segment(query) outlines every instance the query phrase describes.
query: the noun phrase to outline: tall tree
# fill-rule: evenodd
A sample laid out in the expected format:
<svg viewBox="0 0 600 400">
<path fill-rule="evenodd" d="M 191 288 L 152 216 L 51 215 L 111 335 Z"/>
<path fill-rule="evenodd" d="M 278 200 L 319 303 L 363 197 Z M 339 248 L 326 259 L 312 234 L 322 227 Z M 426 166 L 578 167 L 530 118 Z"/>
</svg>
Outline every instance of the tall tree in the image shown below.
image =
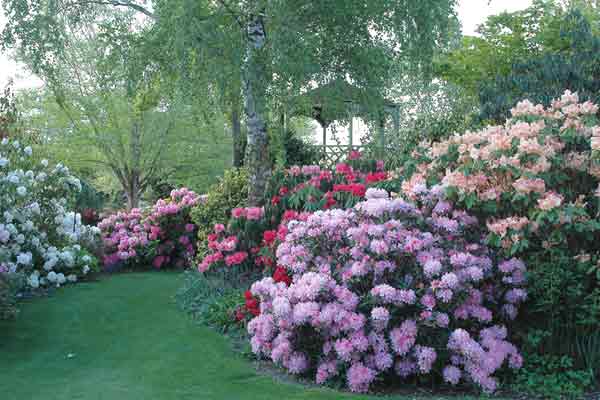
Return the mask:
<svg viewBox="0 0 600 400">
<path fill-rule="evenodd" d="M 445 41 L 449 22 L 454 19 L 454 0 L 382 0 L 378 1 L 348 0 L 299 2 L 290 0 L 242 0 L 236 1 L 156 0 L 149 9 L 154 24 L 165 26 L 162 32 L 181 38 L 192 44 L 193 55 L 199 57 L 198 64 L 200 68 L 212 65 L 209 70 L 219 74 L 218 63 L 226 60 L 223 70 L 232 73 L 242 92 L 247 130 L 246 158 L 250 172 L 250 202 L 257 205 L 261 200 L 270 171 L 268 152 L 269 117 L 283 109 L 290 94 L 302 93 L 312 87 L 341 80 L 371 91 L 385 91 L 393 77 L 400 73 L 428 68 L 435 48 Z M 78 22 L 90 7 L 88 2 L 73 0 L 54 0 L 49 8 L 46 0 L 7 0 L 4 4 L 10 19 L 4 36 L 7 43 L 21 43 L 33 51 L 48 54 L 45 47 L 51 43 L 51 50 L 62 51 L 63 26 Z M 121 6 L 136 8 L 131 2 L 98 2 L 112 7 Z M 217 87 L 213 75 L 203 79 L 212 87 Z M 47 29 L 38 29 L 39 25 L 30 26 L 39 15 L 39 23 Z M 222 37 L 223 41 L 215 45 L 214 37 Z M 236 99 L 237 91 L 233 84 L 232 99 Z M 172 17 L 177 10 L 182 18 L 178 19 Z M 372 104 L 374 108 L 383 106 Z"/>
<path fill-rule="evenodd" d="M 531 6 L 523 10 L 490 16 L 478 29 L 478 36 L 466 36 L 460 45 L 436 58 L 435 69 L 436 75 L 448 82 L 463 88 L 472 96 L 480 101 L 481 119 L 501 121 L 507 116 L 510 109 L 520 99 L 526 97 L 545 104 L 565 90 L 579 91 L 583 98 L 593 98 L 598 86 L 598 54 L 596 41 L 600 34 L 600 10 L 597 2 L 588 0 L 534 0 Z"/>
<path fill-rule="evenodd" d="M 35 71 L 46 81 L 46 87 L 59 110 L 42 110 L 43 115 L 59 115 L 63 123 L 61 132 L 44 130 L 44 141 L 55 151 L 59 151 L 82 168 L 110 171 L 126 195 L 128 208 L 137 207 L 141 196 L 150 185 L 158 182 L 170 174 L 197 164 L 191 161 L 198 156 L 200 141 L 196 140 L 199 128 L 192 125 L 194 112 L 183 102 L 165 98 L 162 92 L 161 82 L 157 77 L 157 67 L 145 58 L 142 31 L 130 28 L 137 22 L 134 12 L 101 7 L 83 16 L 80 25 L 69 24 L 61 35 L 62 48 L 56 54 L 32 51 L 29 47 L 23 47 L 20 56 L 30 65 L 34 66 L 36 60 L 42 61 Z"/>
<path fill-rule="evenodd" d="M 196 32 L 190 41 L 199 54 L 204 54 L 206 63 L 221 62 L 222 58 L 210 56 L 212 52 L 230 55 L 229 64 L 234 66 L 233 75 L 240 77 L 247 130 L 247 149 L 246 158 L 250 172 L 250 202 L 256 204 L 260 202 L 270 170 L 267 147 L 270 116 L 286 106 L 286 99 L 313 87 L 341 80 L 347 81 L 359 88 L 385 91 L 393 76 L 410 68 L 419 69 L 428 66 L 435 47 L 444 42 L 449 23 L 453 17 L 454 0 L 429 0 L 418 2 L 394 0 L 371 2 L 357 1 L 300 2 L 285 0 L 260 0 L 201 2 L 186 0 L 170 0 L 156 3 L 157 24 L 168 24 L 168 31 L 179 37 L 189 38 L 189 27 L 193 26 Z M 189 11 L 176 20 L 169 17 L 175 9 Z M 223 38 L 218 44 L 210 38 Z"/>
</svg>

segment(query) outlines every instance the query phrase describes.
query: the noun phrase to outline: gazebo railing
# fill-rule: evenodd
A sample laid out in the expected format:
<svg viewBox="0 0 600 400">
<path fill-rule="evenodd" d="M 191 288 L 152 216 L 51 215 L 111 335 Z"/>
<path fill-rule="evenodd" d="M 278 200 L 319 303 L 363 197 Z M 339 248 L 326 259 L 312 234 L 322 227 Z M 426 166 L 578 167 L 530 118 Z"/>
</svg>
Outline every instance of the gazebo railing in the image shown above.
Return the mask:
<svg viewBox="0 0 600 400">
<path fill-rule="evenodd" d="M 315 148 L 319 155 L 320 162 L 319 163 L 321 167 L 326 168 L 333 168 L 337 164 L 345 160 L 351 151 L 355 150 L 361 152 L 367 147 L 360 145 L 355 145 L 351 146 L 347 145 L 314 145 Z"/>
<path fill-rule="evenodd" d="M 344 145 L 313 145 L 319 156 L 319 165 L 323 168 L 334 168 L 337 164 L 346 160 L 351 151 L 355 150 L 361 152 L 366 159 L 376 159 L 387 160 L 389 156 L 397 150 L 394 146 L 386 143 L 385 148 L 361 145 L 356 145 L 350 146 L 346 144 Z"/>
</svg>

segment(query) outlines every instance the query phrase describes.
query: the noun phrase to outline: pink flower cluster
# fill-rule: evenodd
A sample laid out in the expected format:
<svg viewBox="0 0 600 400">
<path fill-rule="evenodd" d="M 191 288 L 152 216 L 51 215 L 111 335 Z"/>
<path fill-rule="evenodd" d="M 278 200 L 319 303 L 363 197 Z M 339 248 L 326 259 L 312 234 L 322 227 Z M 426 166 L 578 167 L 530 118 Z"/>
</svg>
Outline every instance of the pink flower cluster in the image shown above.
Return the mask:
<svg viewBox="0 0 600 400">
<path fill-rule="evenodd" d="M 189 215 L 191 208 L 198 204 L 200 199 L 195 193 L 185 188 L 172 191 L 169 198 L 159 200 L 148 210 L 133 209 L 128 212 L 119 212 L 111 215 L 102 220 L 98 225 L 102 233 L 105 254 L 104 265 L 110 267 L 126 263 L 145 266 L 150 265 L 158 269 L 168 265 L 183 267 L 195 253 L 195 242 L 196 226 L 192 223 Z"/>
<path fill-rule="evenodd" d="M 512 111 L 512 117 L 505 125 L 488 127 L 478 132 L 467 132 L 437 143 L 422 143 L 412 156 L 419 162 L 416 172 L 402 183 L 403 194 L 406 198 L 417 199 L 425 187 L 425 181 L 439 181 L 452 196 L 452 200 L 462 207 L 488 210 L 487 215 L 494 218 L 486 222 L 491 233 L 490 240 L 507 250 L 518 244 L 527 234 L 535 233 L 543 240 L 552 236 L 552 230 L 561 228 L 554 225 L 557 215 L 560 221 L 568 221 L 573 212 L 565 208 L 577 208 L 576 214 L 588 213 L 585 202 L 593 201 L 600 191 L 600 130 L 596 117 L 598 106 L 590 102 L 580 103 L 577 94 L 566 91 L 562 97 L 552 102 L 551 106 L 534 105 L 528 100 L 518 103 Z M 542 224 L 541 229 L 527 218 L 550 215 L 549 219 L 535 218 Z M 497 215 L 496 210 L 501 210 L 502 215 Z M 599 189 L 590 191 L 591 186 Z M 582 217 L 582 222 L 589 217 Z"/>
<path fill-rule="evenodd" d="M 388 198 L 384 190 L 369 189 L 366 200 L 347 210 L 317 211 L 303 221 L 293 220 L 288 223 L 288 233 L 277 249 L 277 262 L 293 275 L 291 286 L 267 277 L 251 285 L 251 293 L 260 300 L 260 314 L 248 323 L 253 352 L 272 360 L 294 374 L 311 374 L 319 384 L 334 379 L 342 379 L 354 392 L 366 392 L 374 381 L 395 372 L 400 378 L 437 372 L 453 385 L 464 379 L 492 392 L 498 383 L 492 375 L 506 364 L 512 368 L 520 368 L 521 360 L 518 350 L 507 340 L 508 334 L 503 324 L 515 317 L 518 306 L 527 296 L 523 288 L 525 265 L 515 258 L 498 263 L 493 253 L 480 243 L 467 241 L 462 233 L 473 224 L 473 219 L 441 200 L 439 190 L 427 191 L 429 204 L 419 207 L 400 199 Z M 313 346 L 318 343 L 321 349 L 315 354 Z M 440 349 L 437 344 L 445 340 L 447 345 Z"/>
</svg>

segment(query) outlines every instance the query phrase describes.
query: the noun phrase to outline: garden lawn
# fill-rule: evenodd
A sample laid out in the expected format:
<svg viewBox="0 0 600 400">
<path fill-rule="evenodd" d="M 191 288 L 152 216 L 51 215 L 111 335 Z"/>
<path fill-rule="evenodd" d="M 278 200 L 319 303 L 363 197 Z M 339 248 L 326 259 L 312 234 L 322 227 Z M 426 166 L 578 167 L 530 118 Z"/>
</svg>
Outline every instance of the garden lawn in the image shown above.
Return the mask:
<svg viewBox="0 0 600 400">
<path fill-rule="evenodd" d="M 326 389 L 305 388 L 300 385 L 276 382 L 272 377 L 257 374 L 250 362 L 232 351 L 226 339 L 214 331 L 194 323 L 174 305 L 173 295 L 181 284 L 181 275 L 173 273 L 136 273 L 106 277 L 100 282 L 82 283 L 59 290 L 51 297 L 31 300 L 22 305 L 22 311 L 16 322 L 0 324 L 0 397 L 4 400 L 120 400 L 161 400 L 172 399 L 217 400 L 368 399 L 373 397 L 343 394 Z M 388 399 L 407 400 L 414 397 L 388 397 Z"/>
</svg>

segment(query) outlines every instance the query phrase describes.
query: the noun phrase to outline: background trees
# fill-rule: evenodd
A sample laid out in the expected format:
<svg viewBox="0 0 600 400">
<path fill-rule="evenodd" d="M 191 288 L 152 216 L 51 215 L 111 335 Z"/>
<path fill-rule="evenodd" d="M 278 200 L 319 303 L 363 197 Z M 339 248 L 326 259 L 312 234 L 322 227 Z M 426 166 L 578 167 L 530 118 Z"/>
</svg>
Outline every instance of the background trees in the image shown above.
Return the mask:
<svg viewBox="0 0 600 400">
<path fill-rule="evenodd" d="M 96 19 L 106 8 L 135 12 L 138 17 L 130 20 L 130 26 L 142 25 L 141 42 L 163 43 L 164 55 L 153 53 L 158 68 L 180 84 L 172 87 L 186 87 L 184 93 L 193 93 L 196 100 L 212 101 L 225 109 L 229 117 L 236 146 L 235 163 L 239 164 L 240 123 L 239 110 L 243 98 L 247 136 L 246 159 L 250 173 L 250 198 L 252 203 L 258 203 L 271 168 L 268 147 L 270 129 L 290 95 L 301 93 L 313 87 L 340 79 L 347 81 L 360 88 L 368 88 L 372 91 L 385 91 L 398 72 L 418 71 L 427 66 L 435 48 L 445 41 L 449 24 L 454 18 L 453 10 L 454 0 L 431 0 L 416 2 L 394 0 L 373 2 L 353 1 L 309 2 L 250 0 L 236 2 L 224 1 L 213 2 L 183 0 L 146 2 L 85 2 L 70 0 L 53 1 L 50 5 L 43 1 L 8 0 L 4 6 L 11 19 L 3 35 L 4 43 L 17 46 L 21 54 L 35 72 L 54 69 L 55 62 L 65 55 L 70 30 Z M 112 40 L 118 42 L 130 34 L 122 31 L 123 36 L 114 36 Z"/>
<path fill-rule="evenodd" d="M 600 25 L 600 13 L 597 2 L 572 0 L 563 2 L 551 0 L 535 0 L 532 6 L 522 11 L 492 16 L 478 28 L 479 37 L 464 37 L 460 46 L 438 57 L 436 61 L 436 74 L 442 79 L 465 89 L 467 95 L 477 98 L 480 104 L 479 120 L 499 122 L 506 118 L 509 110 L 519 99 L 528 98 L 535 103 L 547 104 L 567 89 L 579 92 L 581 99 L 597 100 L 600 88 L 600 79 L 598 57 Z"/>
<path fill-rule="evenodd" d="M 35 133 L 48 150 L 76 167 L 78 174 L 98 184 L 103 189 L 115 188 L 126 195 L 128 207 L 137 207 L 142 193 L 161 184 L 175 185 L 190 184 L 205 188 L 229 164 L 221 149 L 230 146 L 222 131 L 204 123 L 200 109 L 194 109 L 181 92 L 169 92 L 165 80 L 157 73 L 158 67 L 148 55 L 143 26 L 136 27 L 138 23 L 134 12 L 103 7 L 96 7 L 81 16 L 77 23 L 65 24 L 59 40 L 53 43 L 54 48 L 43 51 L 28 43 L 37 37 L 34 32 L 24 36 L 18 53 L 46 83 L 45 89 L 22 95 L 24 110 L 28 115 L 28 128 L 30 133 Z M 200 134 L 204 129 L 208 134 Z"/>
</svg>

